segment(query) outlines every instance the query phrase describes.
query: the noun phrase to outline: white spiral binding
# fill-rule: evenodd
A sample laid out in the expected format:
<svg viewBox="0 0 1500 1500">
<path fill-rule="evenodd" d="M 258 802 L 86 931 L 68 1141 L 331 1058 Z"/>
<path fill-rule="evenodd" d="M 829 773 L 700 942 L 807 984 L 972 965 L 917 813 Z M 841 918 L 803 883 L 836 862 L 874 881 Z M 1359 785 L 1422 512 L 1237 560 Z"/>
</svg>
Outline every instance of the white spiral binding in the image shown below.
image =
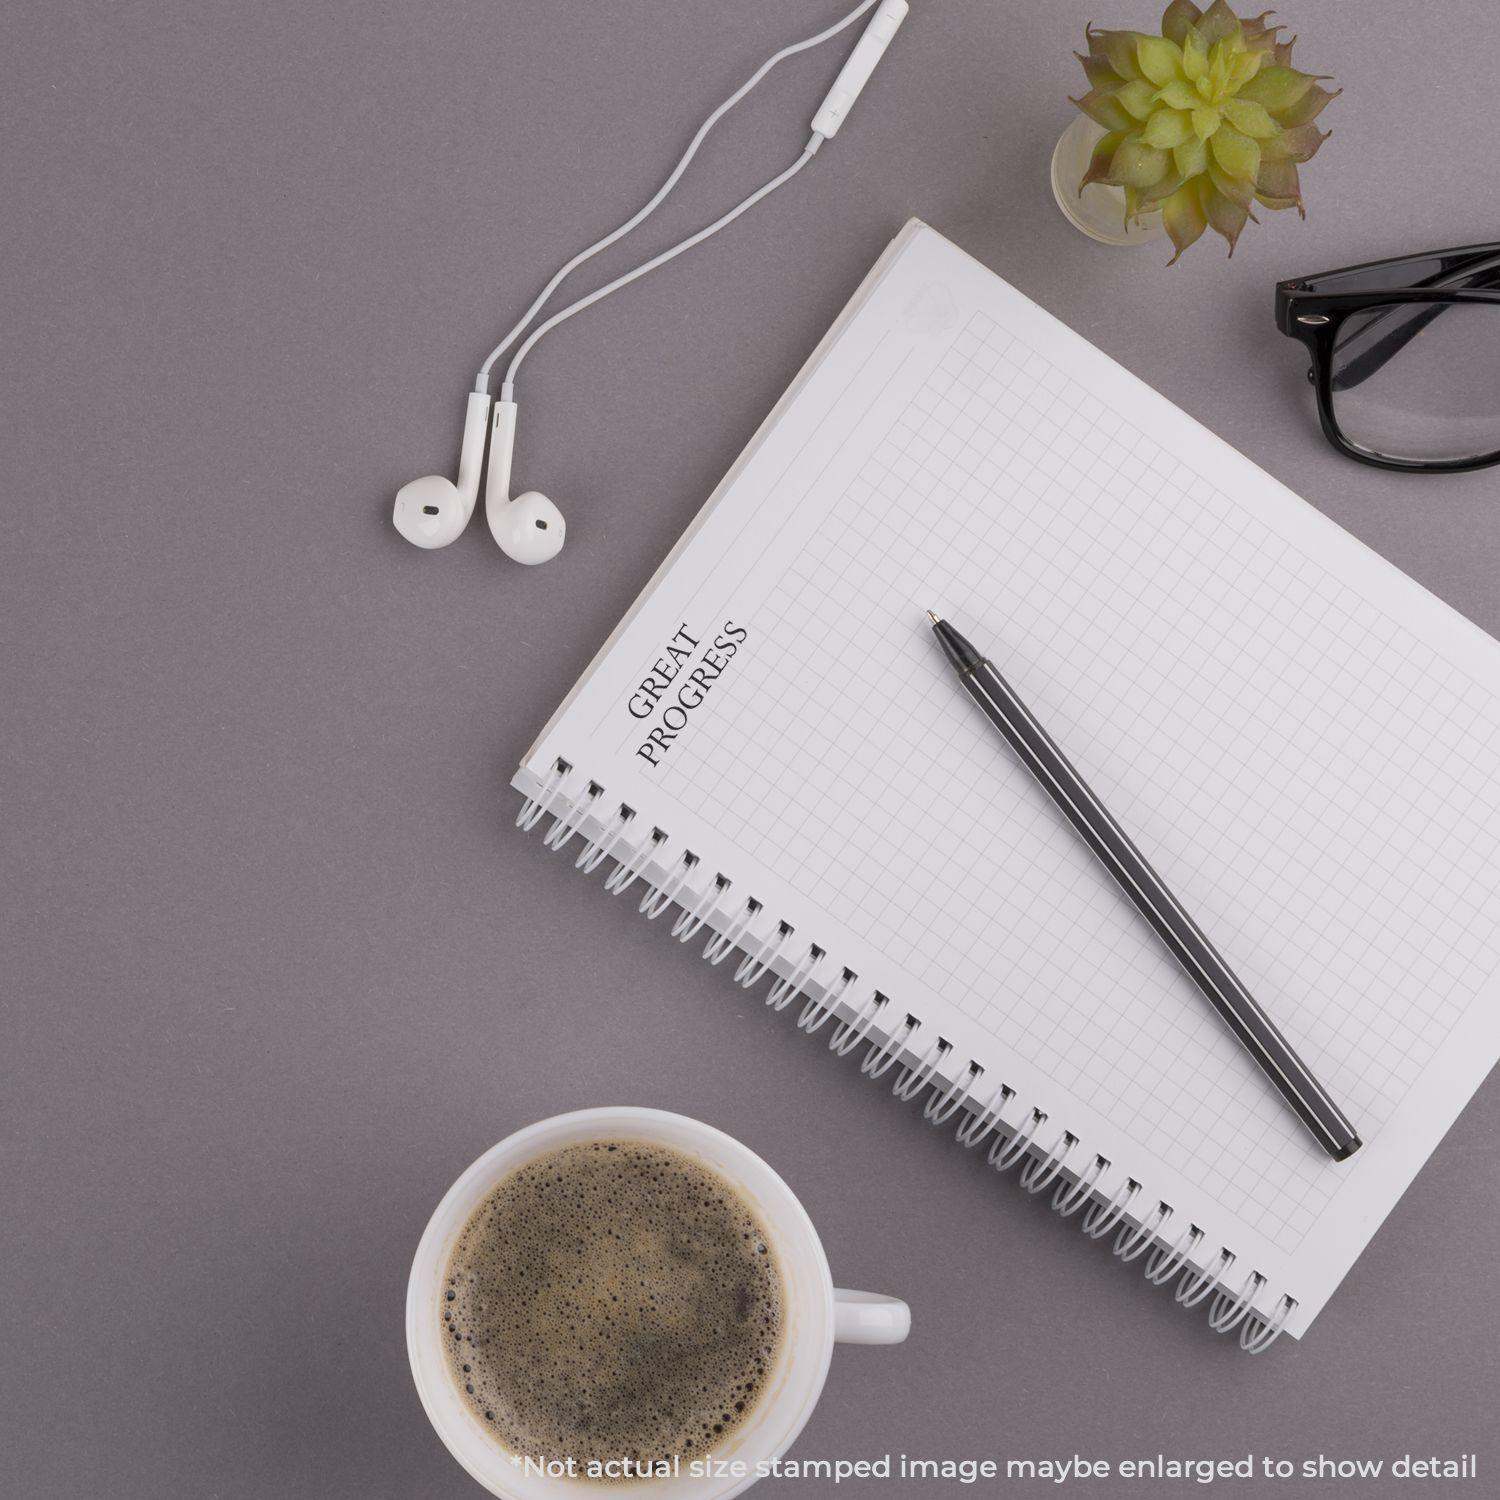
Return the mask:
<svg viewBox="0 0 1500 1500">
<path fill-rule="evenodd" d="M 1051 1150 L 1043 1157 L 1033 1157 L 1020 1174 L 1018 1179 L 1022 1187 L 1031 1194 L 1040 1193 L 1052 1182 L 1070 1156 L 1077 1143 L 1076 1138 L 1069 1132 L 1063 1129 Z"/>
<path fill-rule="evenodd" d="M 941 1035 L 934 1040 L 920 1064 L 904 1068 L 894 1084 L 891 1092 L 905 1103 L 913 1098 L 932 1081 L 946 1053 L 951 1050 L 951 1045 Z"/>
<path fill-rule="evenodd" d="M 684 903 L 670 930 L 671 936 L 684 943 L 691 940 L 704 926 L 709 912 L 725 885 L 722 877 L 716 877 L 708 882 L 703 892 L 691 907 Z"/>
<path fill-rule="evenodd" d="M 877 1019 L 890 1014 L 890 998 L 845 968 L 824 983 L 818 978 L 828 954 L 813 942 L 795 959 L 795 929 L 771 915 L 751 894 L 736 900 L 732 919 L 720 913 L 732 881 L 720 871 L 708 871 L 702 890 L 694 889 L 702 861 L 688 849 L 666 854 L 669 836 L 658 827 L 636 840 L 636 814 L 621 804 L 608 813 L 603 787 L 587 781 L 570 794 L 571 763 L 559 759 L 534 794 L 523 801 L 516 825 L 529 832 L 550 815 L 544 846 L 558 853 L 579 833 L 585 844 L 574 864 L 588 874 L 612 857 L 616 866 L 604 879 L 604 890 L 618 896 L 643 878 L 648 884 L 638 908 L 651 921 L 677 905 L 671 933 L 685 943 L 712 924 L 703 957 L 717 965 L 738 947 L 742 955 L 733 979 L 748 990 L 770 973 L 766 1004 L 778 1012 L 803 999 L 796 1025 L 811 1036 L 837 1016 L 827 1046 L 841 1058 L 868 1042 L 859 1070 L 872 1081 L 901 1066 L 891 1091 L 904 1102 L 928 1092 L 922 1118 L 939 1127 L 960 1114 L 954 1138 L 968 1150 L 990 1140 L 987 1163 L 1002 1173 L 1025 1161 L 1019 1183 L 1033 1195 L 1053 1186 L 1052 1207 L 1065 1219 L 1083 1211 L 1078 1228 L 1093 1240 L 1115 1232 L 1112 1254 L 1127 1263 L 1146 1255 L 1144 1274 L 1156 1286 L 1177 1282 L 1173 1298 L 1186 1308 L 1209 1302 L 1208 1324 L 1216 1333 L 1237 1333 L 1241 1349 L 1257 1354 L 1276 1342 L 1296 1306 L 1296 1299 L 1283 1294 L 1268 1313 L 1255 1307 L 1267 1279 L 1256 1269 L 1228 1281 L 1238 1257 L 1228 1246 L 1210 1246 L 1199 1226 L 1188 1224 L 1172 1236 L 1173 1206 L 1145 1197 L 1143 1185 L 1130 1177 L 1107 1188 L 1112 1162 L 1100 1154 L 1086 1152 L 1076 1134 L 1060 1126 L 1046 1148 L 1038 1140 L 1050 1116 L 1033 1105 L 1011 1126 L 1004 1117 L 1018 1093 L 1002 1080 L 978 1108 L 973 1093 L 985 1069 L 972 1059 L 960 1064 L 948 1039 L 936 1035 L 919 1055 L 912 1043 L 923 1022 L 907 1012 L 898 1024 L 877 1028 Z M 652 864 L 664 873 L 653 881 Z"/>
<path fill-rule="evenodd" d="M 1133 1225 L 1127 1220 L 1122 1224 L 1111 1252 L 1124 1262 L 1128 1263 L 1134 1260 L 1150 1246 L 1172 1215 L 1172 1208 L 1159 1201 L 1149 1216 L 1143 1216 L 1138 1225 Z"/>
<path fill-rule="evenodd" d="M 530 831 L 550 809 L 555 798 L 560 794 L 565 777 L 570 768 L 566 762 L 559 760 L 554 766 L 545 785 L 536 797 L 525 799 L 515 823 L 525 831 Z"/>
<path fill-rule="evenodd" d="M 818 1031 L 830 1016 L 834 1014 L 841 998 L 855 978 L 849 970 L 843 970 L 835 986 L 829 989 L 821 1001 L 809 997 L 798 1016 L 796 1026 L 810 1035 Z"/>
<path fill-rule="evenodd" d="M 888 1001 L 880 991 L 872 988 L 870 995 L 853 1020 L 842 1022 L 829 1037 L 828 1048 L 841 1057 L 846 1055 L 866 1039 L 877 1016 Z M 845 988 L 853 981 L 847 970 L 843 974 Z"/>
<path fill-rule="evenodd" d="M 1189 1278 L 1186 1273 L 1174 1291 L 1174 1298 L 1185 1307 L 1197 1306 L 1216 1290 L 1223 1274 L 1229 1270 L 1235 1259 L 1234 1252 L 1222 1247 L 1216 1259 Z"/>
<path fill-rule="evenodd" d="M 803 959 L 788 977 L 777 979 L 769 986 L 765 1002 L 768 1007 L 780 1011 L 804 993 L 805 987 L 814 980 L 824 954 L 813 944 Z"/>
<path fill-rule="evenodd" d="M 588 841 L 575 863 L 575 867 L 584 873 L 592 873 L 603 860 L 612 856 L 634 816 L 630 809 L 622 807 L 614 820 L 613 832 L 606 825 L 594 839 Z"/>
<path fill-rule="evenodd" d="M 612 895 L 622 895 L 642 874 L 652 854 L 664 839 L 659 830 L 653 830 L 651 838 L 641 842 L 627 860 L 620 862 L 605 880 L 604 889 Z"/>
<path fill-rule="evenodd" d="M 988 1103 L 977 1114 L 971 1113 L 966 1121 L 961 1121 L 954 1135 L 957 1142 L 968 1150 L 982 1142 L 998 1124 L 1005 1106 L 1013 1096 L 1013 1091 L 1003 1082 L 996 1087 Z"/>
<path fill-rule="evenodd" d="M 1034 1108 L 1021 1125 L 1017 1127 L 1008 1140 L 1003 1134 L 997 1132 L 995 1142 L 987 1156 L 988 1164 L 1003 1174 L 1017 1164 L 1033 1146 L 1035 1134 L 1048 1117 Z"/>
<path fill-rule="evenodd" d="M 1139 1182 L 1127 1177 L 1120 1185 L 1109 1200 L 1096 1199 L 1080 1223 L 1080 1230 L 1092 1239 L 1099 1239 L 1111 1231 L 1127 1212 L 1130 1205 L 1141 1190 Z"/>
<path fill-rule="evenodd" d="M 860 1065 L 861 1072 L 873 1080 L 878 1079 L 894 1065 L 899 1057 L 906 1041 L 913 1035 L 919 1024 L 911 1015 L 904 1017 L 900 1031 L 892 1030 L 880 1044 L 872 1043 Z"/>
<path fill-rule="evenodd" d="M 745 989 L 753 987 L 775 961 L 786 942 L 792 936 L 793 930 L 786 923 L 778 923 L 773 937 L 768 937 L 755 957 L 747 955 L 736 968 L 733 979 Z"/>
<path fill-rule="evenodd" d="M 559 853 L 582 827 L 590 806 L 602 795 L 602 790 L 591 782 L 582 796 L 577 797 L 566 811 L 557 815 L 552 826 L 543 837 L 543 846 Z"/>
<path fill-rule="evenodd" d="M 696 863 L 695 857 L 685 850 L 678 863 L 678 867 L 668 881 L 661 885 L 650 885 L 638 906 L 641 913 L 654 922 L 675 900 Z"/>
<path fill-rule="evenodd" d="M 947 1090 L 939 1096 L 935 1087 L 923 1109 L 923 1116 L 930 1124 L 941 1125 L 957 1111 L 969 1093 L 971 1087 L 983 1073 L 983 1069 L 971 1061 L 966 1071 L 956 1073 Z"/>
<path fill-rule="evenodd" d="M 1165 1245 L 1156 1246 L 1148 1256 L 1144 1272 L 1146 1279 L 1157 1285 L 1165 1285 L 1175 1275 L 1204 1237 L 1202 1229 L 1190 1224 L 1169 1251 Z"/>
<path fill-rule="evenodd" d="M 741 914 L 731 926 L 721 933 L 716 933 L 705 946 L 703 956 L 706 961 L 716 966 L 741 942 L 755 915 L 761 909 L 753 899 L 746 902 Z"/>
<path fill-rule="evenodd" d="M 1069 1218 L 1091 1199 L 1094 1187 L 1110 1163 L 1105 1158 L 1096 1154 L 1093 1163 L 1080 1174 L 1076 1182 L 1070 1184 L 1065 1177 L 1058 1185 L 1051 1203 L 1054 1209 L 1062 1218 Z"/>
<path fill-rule="evenodd" d="M 1252 1354 L 1261 1352 L 1273 1344 L 1282 1331 L 1295 1305 L 1294 1299 L 1283 1295 L 1269 1320 L 1258 1318 L 1247 1319 L 1241 1328 L 1240 1337 L 1241 1347 Z"/>
<path fill-rule="evenodd" d="M 1216 1295 L 1210 1307 L 1209 1324 L 1216 1332 L 1226 1333 L 1232 1330 L 1247 1314 L 1257 1291 L 1264 1283 L 1264 1277 L 1258 1271 L 1252 1271 L 1247 1277 L 1238 1296 L 1232 1299 L 1226 1289 Z"/>
</svg>

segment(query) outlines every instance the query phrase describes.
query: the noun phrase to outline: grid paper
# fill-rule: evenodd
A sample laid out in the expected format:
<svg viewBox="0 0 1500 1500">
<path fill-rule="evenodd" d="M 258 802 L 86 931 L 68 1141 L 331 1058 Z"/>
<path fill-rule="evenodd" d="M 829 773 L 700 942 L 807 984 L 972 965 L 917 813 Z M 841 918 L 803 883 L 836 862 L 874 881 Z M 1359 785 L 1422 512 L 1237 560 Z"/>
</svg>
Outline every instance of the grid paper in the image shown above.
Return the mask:
<svg viewBox="0 0 1500 1500">
<path fill-rule="evenodd" d="M 975 710 L 934 743 L 923 729 L 960 690 L 913 622 L 930 604 L 995 653 L 1001 669 L 1175 889 L 1191 891 L 1198 920 L 1303 1052 L 1370 1142 L 1500 956 L 1500 703 L 1303 558 L 985 316 L 975 315 L 900 423 L 822 520 L 811 548 L 780 578 L 756 622 L 769 636 L 663 779 L 685 806 L 721 811 L 721 828 L 790 883 L 937 984 L 1008 1051 L 1021 1050 L 1063 1085 L 1096 1096 L 1147 1149 L 1196 1178 L 1223 1207 L 1257 1216 L 1284 1249 L 1294 1249 L 1339 1184 L 1305 1148 L 1300 1126 L 1066 823 Z M 1483 888 L 1425 879 L 1433 859 L 1471 870 Z"/>
<path fill-rule="evenodd" d="M 970 1022 L 976 1060 L 996 1079 L 1018 1058 L 1108 1118 L 1133 1144 L 1132 1175 L 1160 1163 L 1289 1258 L 1316 1228 L 1345 1183 L 1057 811 L 962 692 L 925 629 L 926 607 L 950 618 L 990 655 L 1354 1121 L 1372 1152 L 1386 1124 L 1500 968 L 1500 695 L 1436 651 L 1384 602 L 1360 591 L 1163 446 L 1039 347 L 983 311 L 958 320 L 890 426 L 862 445 L 836 491 L 821 492 L 800 547 L 757 555 L 725 606 L 756 633 L 704 716 L 653 777 L 663 808 L 687 809 L 763 874 L 756 895 L 773 912 L 796 897 L 919 982 L 894 1000 L 919 1017 L 933 1000 Z M 736 523 L 743 556 L 759 535 L 753 510 Z"/>
</svg>

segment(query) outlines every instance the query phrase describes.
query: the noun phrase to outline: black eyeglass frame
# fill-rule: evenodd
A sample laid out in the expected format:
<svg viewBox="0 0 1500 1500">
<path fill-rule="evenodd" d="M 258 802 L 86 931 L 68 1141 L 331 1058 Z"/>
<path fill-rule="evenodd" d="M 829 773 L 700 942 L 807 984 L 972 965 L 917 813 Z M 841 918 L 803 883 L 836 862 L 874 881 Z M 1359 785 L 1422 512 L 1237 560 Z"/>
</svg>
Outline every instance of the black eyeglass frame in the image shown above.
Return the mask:
<svg viewBox="0 0 1500 1500">
<path fill-rule="evenodd" d="M 1350 315 L 1384 307 L 1430 304 L 1433 312 L 1398 340 L 1396 348 L 1447 305 L 1462 303 L 1500 304 L 1500 289 L 1443 286 L 1444 279 L 1460 280 L 1483 269 L 1500 274 L 1500 243 L 1390 258 L 1280 282 L 1275 291 L 1275 315 L 1279 331 L 1305 345 L 1312 361 L 1308 379 L 1314 386 L 1320 424 L 1327 439 L 1337 450 L 1356 461 L 1391 470 L 1434 473 L 1471 471 L 1500 463 L 1500 448 L 1482 455 L 1446 460 L 1406 459 L 1380 453 L 1347 437 L 1340 428 L 1334 408 L 1335 351 L 1340 327 Z M 1319 284 L 1405 264 L 1428 264 L 1439 262 L 1439 274 L 1409 287 L 1343 291 L 1319 290 Z"/>
</svg>

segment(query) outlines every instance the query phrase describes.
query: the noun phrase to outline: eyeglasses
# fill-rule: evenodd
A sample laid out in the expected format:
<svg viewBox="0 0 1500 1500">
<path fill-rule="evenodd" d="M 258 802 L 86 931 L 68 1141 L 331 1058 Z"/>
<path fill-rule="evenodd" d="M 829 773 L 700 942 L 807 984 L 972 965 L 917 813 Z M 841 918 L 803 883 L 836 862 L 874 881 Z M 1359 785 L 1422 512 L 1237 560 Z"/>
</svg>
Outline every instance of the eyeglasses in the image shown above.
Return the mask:
<svg viewBox="0 0 1500 1500">
<path fill-rule="evenodd" d="M 1345 455 L 1368 464 L 1405 471 L 1458 472 L 1500 463 L 1500 243 L 1384 260 L 1280 283 L 1275 291 L 1278 328 L 1308 347 L 1321 426 L 1329 441 Z"/>
</svg>

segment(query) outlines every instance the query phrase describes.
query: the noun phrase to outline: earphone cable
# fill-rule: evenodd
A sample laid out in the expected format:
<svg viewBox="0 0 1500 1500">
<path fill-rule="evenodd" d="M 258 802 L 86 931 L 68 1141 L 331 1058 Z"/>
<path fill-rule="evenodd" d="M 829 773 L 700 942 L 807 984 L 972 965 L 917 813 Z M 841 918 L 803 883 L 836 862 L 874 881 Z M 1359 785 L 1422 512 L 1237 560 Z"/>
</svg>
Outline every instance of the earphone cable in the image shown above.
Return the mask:
<svg viewBox="0 0 1500 1500">
<path fill-rule="evenodd" d="M 819 45 L 845 30 L 875 5 L 878 0 L 861 0 L 860 4 L 827 29 L 800 42 L 785 47 L 767 59 L 745 83 L 712 111 L 697 131 L 683 155 L 656 193 L 633 215 L 613 231 L 579 253 L 557 271 L 519 321 L 487 357 L 476 378 L 475 391 L 486 392 L 492 369 L 564 279 L 580 266 L 630 232 L 648 217 L 676 185 L 713 127 L 781 61 Z M 701 235 L 678 247 L 684 249 L 704 238 L 784 181 L 790 173 L 784 175 Z M 664 262 L 659 258 L 628 277 L 611 284 L 609 291 Z M 561 315 L 567 316 L 587 304 L 579 303 Z M 519 354 L 506 378 L 510 385 Z M 792 169 L 793 173 L 805 164 L 806 157 Z M 811 145 L 808 155 L 817 149 Z"/>
<path fill-rule="evenodd" d="M 540 339 L 567 319 L 702 242 L 721 230 L 801 171 L 816 154 L 825 137 L 814 132 L 801 155 L 792 165 L 756 190 L 739 204 L 712 223 L 670 248 L 557 312 L 533 329 L 511 360 L 501 391 L 501 400 L 511 401 L 517 372 L 523 360 Z"/>
</svg>

